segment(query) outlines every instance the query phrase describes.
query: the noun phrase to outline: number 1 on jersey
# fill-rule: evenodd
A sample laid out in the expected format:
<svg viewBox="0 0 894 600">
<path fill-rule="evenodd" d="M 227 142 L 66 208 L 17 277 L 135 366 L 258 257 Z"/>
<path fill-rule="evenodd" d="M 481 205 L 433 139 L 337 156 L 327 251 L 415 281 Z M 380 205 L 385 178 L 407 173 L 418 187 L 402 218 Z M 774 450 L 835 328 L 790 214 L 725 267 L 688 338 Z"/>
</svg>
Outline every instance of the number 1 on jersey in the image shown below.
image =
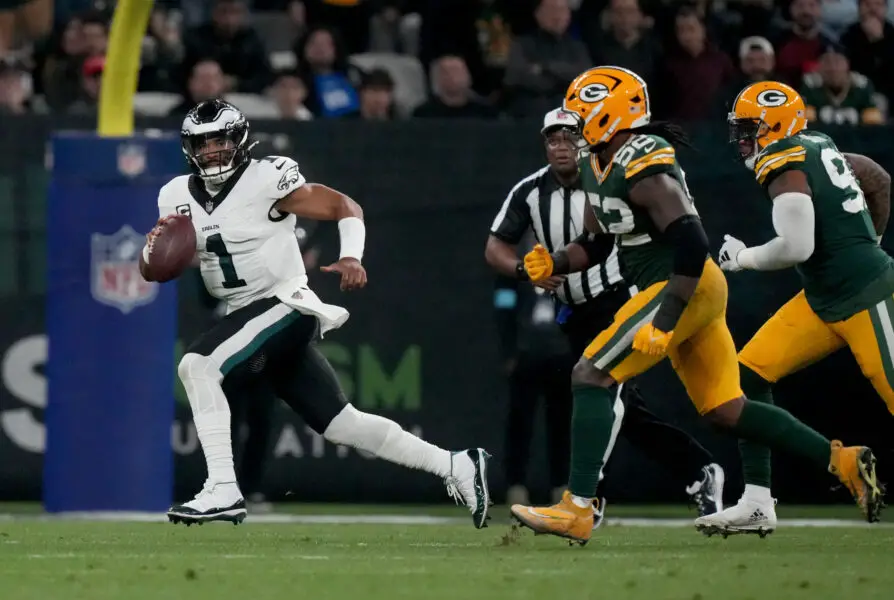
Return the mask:
<svg viewBox="0 0 894 600">
<path fill-rule="evenodd" d="M 228 251 L 220 233 L 209 236 L 206 240 L 206 249 L 217 256 L 219 260 L 219 264 L 224 277 L 223 286 L 226 289 L 242 287 L 247 285 L 246 281 L 238 277 L 234 266 L 232 257 Z"/>
</svg>

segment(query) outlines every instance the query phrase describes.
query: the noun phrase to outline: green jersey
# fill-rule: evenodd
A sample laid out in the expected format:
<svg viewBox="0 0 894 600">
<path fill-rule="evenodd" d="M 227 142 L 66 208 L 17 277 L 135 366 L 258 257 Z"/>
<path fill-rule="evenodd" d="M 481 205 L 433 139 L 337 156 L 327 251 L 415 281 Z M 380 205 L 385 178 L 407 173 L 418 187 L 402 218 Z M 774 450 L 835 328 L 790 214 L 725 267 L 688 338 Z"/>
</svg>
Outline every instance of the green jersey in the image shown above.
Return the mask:
<svg viewBox="0 0 894 600">
<path fill-rule="evenodd" d="M 619 239 L 619 258 L 625 280 L 643 290 L 655 283 L 669 279 L 672 273 L 675 251 L 657 230 L 647 211 L 629 202 L 629 191 L 640 180 L 663 172 L 678 180 L 689 199 L 684 173 L 677 162 L 674 149 L 665 139 L 654 135 L 634 134 L 617 151 L 604 171 L 600 170 L 595 154 L 580 160 L 582 186 L 600 224 L 605 232 L 617 235 Z"/>
<path fill-rule="evenodd" d="M 879 246 L 863 193 L 848 162 L 828 136 L 815 131 L 804 131 L 793 136 L 771 143 L 755 158 L 754 173 L 765 191 L 777 176 L 789 170 L 798 170 L 805 173 L 811 190 L 815 219 L 815 249 L 809 259 L 796 267 L 802 276 L 807 301 L 815 313 L 826 322 L 840 321 L 876 304 L 894 293 L 894 262 Z"/>
<path fill-rule="evenodd" d="M 862 124 L 881 124 L 884 119 L 877 102 L 872 84 L 866 77 L 858 73 L 852 73 L 847 87 L 838 93 L 834 93 L 825 86 L 819 73 L 811 73 L 804 76 L 804 85 L 800 91 L 807 107 L 808 121 L 816 121 L 827 124 L 857 125 Z"/>
</svg>

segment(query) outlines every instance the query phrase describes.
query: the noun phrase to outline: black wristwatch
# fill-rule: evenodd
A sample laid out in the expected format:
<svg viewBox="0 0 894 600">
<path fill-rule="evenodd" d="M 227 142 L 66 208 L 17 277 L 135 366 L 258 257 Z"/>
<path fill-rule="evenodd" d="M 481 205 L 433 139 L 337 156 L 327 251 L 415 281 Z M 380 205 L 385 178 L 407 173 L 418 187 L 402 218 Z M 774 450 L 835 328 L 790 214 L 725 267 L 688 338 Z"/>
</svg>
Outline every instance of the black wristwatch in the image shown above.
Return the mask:
<svg viewBox="0 0 894 600">
<path fill-rule="evenodd" d="M 515 270 L 516 278 L 521 281 L 527 281 L 530 279 L 523 262 L 519 261 L 516 266 Z"/>
</svg>

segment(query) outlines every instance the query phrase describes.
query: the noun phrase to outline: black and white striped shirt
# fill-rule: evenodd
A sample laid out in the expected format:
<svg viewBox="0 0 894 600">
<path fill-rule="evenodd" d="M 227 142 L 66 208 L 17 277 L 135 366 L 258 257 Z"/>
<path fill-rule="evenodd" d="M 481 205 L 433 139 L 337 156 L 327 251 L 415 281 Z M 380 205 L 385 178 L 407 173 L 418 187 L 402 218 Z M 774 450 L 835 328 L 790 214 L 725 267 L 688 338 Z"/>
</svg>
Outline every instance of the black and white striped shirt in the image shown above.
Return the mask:
<svg viewBox="0 0 894 600">
<path fill-rule="evenodd" d="M 587 194 L 580 186 L 579 181 L 569 187 L 563 187 L 547 166 L 519 181 L 510 191 L 492 225 L 490 234 L 509 244 L 517 245 L 528 228 L 532 228 L 538 242 L 552 253 L 561 250 L 584 232 L 584 211 L 589 209 Z M 568 304 L 581 304 L 593 299 L 605 290 L 614 287 L 622 281 L 616 245 L 605 263 L 590 267 L 586 272 L 569 275 L 562 287 L 555 292 L 558 298 Z"/>
</svg>

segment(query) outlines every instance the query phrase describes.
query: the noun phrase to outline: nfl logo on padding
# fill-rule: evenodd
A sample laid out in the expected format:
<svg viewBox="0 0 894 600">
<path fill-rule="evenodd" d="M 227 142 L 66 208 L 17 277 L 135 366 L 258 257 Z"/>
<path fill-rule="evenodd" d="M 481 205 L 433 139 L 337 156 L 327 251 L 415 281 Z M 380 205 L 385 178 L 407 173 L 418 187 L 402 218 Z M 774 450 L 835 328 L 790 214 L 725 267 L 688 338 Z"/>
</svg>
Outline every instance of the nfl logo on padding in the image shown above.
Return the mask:
<svg viewBox="0 0 894 600">
<path fill-rule="evenodd" d="M 124 143 L 119 145 L 117 154 L 118 170 L 122 175 L 129 177 L 135 177 L 143 173 L 146 169 L 146 150 L 144 146 L 132 143 Z"/>
<path fill-rule="evenodd" d="M 151 303 L 157 295 L 157 283 L 145 282 L 139 271 L 139 258 L 145 238 L 126 224 L 119 231 L 111 235 L 93 234 L 91 240 L 91 293 L 96 302 L 117 308 L 125 315 L 137 307 Z"/>
</svg>

